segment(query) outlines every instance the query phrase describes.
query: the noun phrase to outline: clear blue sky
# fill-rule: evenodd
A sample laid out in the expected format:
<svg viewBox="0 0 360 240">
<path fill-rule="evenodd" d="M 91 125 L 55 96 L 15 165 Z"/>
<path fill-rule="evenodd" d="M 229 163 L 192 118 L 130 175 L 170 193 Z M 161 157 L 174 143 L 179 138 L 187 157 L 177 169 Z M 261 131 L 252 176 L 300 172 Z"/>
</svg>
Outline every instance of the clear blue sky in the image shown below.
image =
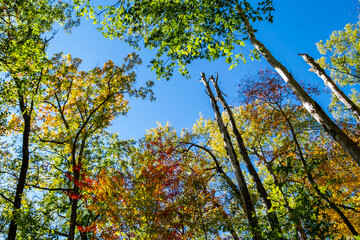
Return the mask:
<svg viewBox="0 0 360 240">
<path fill-rule="evenodd" d="M 267 66 L 265 60 L 258 62 L 249 62 L 244 65 L 240 65 L 230 71 L 222 58 L 214 62 L 200 61 L 195 62 L 189 67 L 192 78 L 188 80 L 175 73 L 173 79 L 168 82 L 164 80 L 158 81 L 155 74 L 147 66 L 155 53 L 148 50 L 140 50 L 139 54 L 143 60 L 143 65 L 137 68 L 138 80 L 138 86 L 150 79 L 155 80 L 154 90 L 157 100 L 153 102 L 147 100 L 131 99 L 130 104 L 131 108 L 127 116 L 117 118 L 109 129 L 113 132 L 118 132 L 121 138 L 125 139 L 132 138 L 137 139 L 142 137 L 148 129 L 156 126 L 156 122 L 163 124 L 169 122 L 179 131 L 183 128 L 190 128 L 199 117 L 200 112 L 206 117 L 214 117 L 207 95 L 204 92 L 204 87 L 199 81 L 201 71 L 209 75 L 218 72 L 222 90 L 229 96 L 228 101 L 232 102 L 236 96 L 235 85 L 246 76 L 255 74 L 260 66 Z M 275 9 L 274 16 L 274 23 L 257 23 L 254 27 L 258 29 L 257 36 L 269 49 L 298 79 L 308 82 L 321 82 L 314 73 L 308 72 L 308 67 L 297 53 L 308 53 L 316 59 L 320 56 L 315 45 L 319 40 L 326 40 L 334 30 L 340 30 L 348 23 L 354 23 L 358 21 L 359 11 L 359 0 L 303 0 L 299 1 L 279 0 L 274 0 Z M 103 38 L 91 21 L 83 19 L 80 26 L 72 30 L 72 34 L 65 34 L 61 30 L 50 44 L 49 53 L 62 52 L 83 59 L 82 69 L 86 70 L 96 66 L 101 66 L 109 59 L 121 64 L 123 58 L 133 50 L 124 43 L 118 40 L 111 40 Z M 323 96 L 319 100 L 323 108 L 327 108 L 328 99 Z M 249 43 L 247 48 L 251 49 Z"/>
</svg>

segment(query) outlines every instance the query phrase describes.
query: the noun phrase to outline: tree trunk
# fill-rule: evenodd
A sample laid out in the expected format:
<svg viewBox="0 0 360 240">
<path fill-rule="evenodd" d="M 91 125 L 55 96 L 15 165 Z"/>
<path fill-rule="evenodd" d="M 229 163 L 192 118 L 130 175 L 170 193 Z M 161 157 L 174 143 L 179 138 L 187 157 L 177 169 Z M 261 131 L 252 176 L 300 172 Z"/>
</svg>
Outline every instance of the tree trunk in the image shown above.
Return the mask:
<svg viewBox="0 0 360 240">
<path fill-rule="evenodd" d="M 311 67 L 308 71 L 316 73 L 324 82 L 326 86 L 328 86 L 337 97 L 352 113 L 358 122 L 360 122 L 360 110 L 356 104 L 347 97 L 344 93 L 334 82 L 331 77 L 328 76 L 325 71 L 319 64 L 315 62 L 313 58 L 307 54 L 300 54 L 298 55 L 302 56 L 306 63 L 308 63 Z"/>
<path fill-rule="evenodd" d="M 87 233 L 88 232 L 82 232 L 80 238 L 81 236 L 81 240 L 88 240 Z"/>
<path fill-rule="evenodd" d="M 78 200 L 79 199 L 71 199 L 71 212 L 69 229 L 68 240 L 74 240 L 75 238 L 76 222 L 77 218 Z M 79 194 L 79 190 L 77 186 L 75 186 L 73 190 L 75 194 Z M 76 169 L 74 172 L 74 177 L 75 179 L 79 179 L 79 176 L 75 176 L 78 172 Z M 78 173 L 77 175 L 79 175 Z"/>
<path fill-rule="evenodd" d="M 261 201 L 262 201 L 267 213 L 268 220 L 272 229 L 272 233 L 271 234 L 273 238 L 278 237 L 282 235 L 281 228 L 277 217 L 276 212 L 272 211 L 271 212 L 272 204 L 258 174 L 251 161 L 246 148 L 242 137 L 238 129 L 232 112 L 229 106 L 225 100 L 219 87 L 217 83 L 218 78 L 215 80 L 211 75 L 209 78 L 212 82 L 215 88 L 217 96 L 221 103 L 224 109 L 227 113 L 229 117 L 231 127 L 237 141 L 240 153 L 243 159 L 251 177 L 255 184 L 255 186 L 260 196 Z"/>
<path fill-rule="evenodd" d="M 74 178 L 74 185 L 73 192 L 75 197 L 76 195 L 76 198 L 71 199 L 71 212 L 69 230 L 69 235 L 68 240 L 74 240 L 75 238 L 75 234 L 77 222 L 77 214 L 80 190 L 78 184 L 80 177 L 81 166 L 83 154 L 84 151 L 87 138 L 87 134 L 83 135 L 81 142 L 77 161 L 76 158 L 76 149 L 78 137 L 80 136 L 81 131 L 79 131 L 73 143 L 72 152 L 72 162 Z"/>
<path fill-rule="evenodd" d="M 14 199 L 13 206 L 12 219 L 10 223 L 8 234 L 8 240 L 16 240 L 16 234 L 18 225 L 17 220 L 20 208 L 21 208 L 21 202 L 25 186 L 27 173 L 29 165 L 30 156 L 29 151 L 29 141 L 31 125 L 31 110 L 28 114 L 23 97 L 20 97 L 19 100 L 20 105 L 20 109 L 22 112 L 24 123 L 23 135 L 22 146 L 22 161 L 20 173 L 17 184 L 15 197 Z"/>
<path fill-rule="evenodd" d="M 236 154 L 231 142 L 230 136 L 222 120 L 220 111 L 208 82 L 204 73 L 201 73 L 201 80 L 204 84 L 211 101 L 211 104 L 215 114 L 215 118 L 224 141 L 225 148 L 229 157 L 230 162 L 235 175 L 236 180 L 245 206 L 244 210 L 249 222 L 253 236 L 253 239 L 262 239 L 259 233 L 260 229 L 256 215 L 255 208 L 253 203 L 243 174 L 241 170 L 239 162 Z"/>
<path fill-rule="evenodd" d="M 343 132 L 331 119 L 324 111 L 304 90 L 298 83 L 284 66 L 274 58 L 270 51 L 255 37 L 254 31 L 246 15 L 244 10 L 239 6 L 235 6 L 241 15 L 241 19 L 244 24 L 250 40 L 252 44 L 255 48 L 269 63 L 279 74 L 292 90 L 302 103 L 305 108 L 323 127 L 334 139 L 352 158 L 360 167 L 360 149 L 355 142 L 350 139 L 348 135 Z"/>
</svg>

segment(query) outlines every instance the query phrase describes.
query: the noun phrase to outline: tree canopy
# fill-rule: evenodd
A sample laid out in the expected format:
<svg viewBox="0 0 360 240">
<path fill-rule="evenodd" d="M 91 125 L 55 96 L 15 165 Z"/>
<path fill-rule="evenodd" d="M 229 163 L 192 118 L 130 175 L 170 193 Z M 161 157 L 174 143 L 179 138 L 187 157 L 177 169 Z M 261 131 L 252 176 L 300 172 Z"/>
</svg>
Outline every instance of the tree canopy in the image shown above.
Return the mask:
<svg viewBox="0 0 360 240">
<path fill-rule="evenodd" d="M 325 111 L 315 99 L 327 96 L 319 85 L 297 80 L 257 37 L 257 32 L 253 25 L 262 21 L 273 22 L 274 1 L 154 0 L 120 0 L 105 4 L 88 0 L 77 0 L 73 3 L 49 0 L 9 1 L 0 2 L 0 67 L 1 73 L 0 90 L 0 237 L 6 239 L 103 239 L 235 239 L 359 239 L 360 231 L 360 150 L 357 83 L 359 76 L 359 24 L 347 24 L 343 30 L 334 32 L 329 40 L 318 42 L 318 48 L 323 57 L 316 61 L 306 53 L 299 53 L 310 67 L 334 93 L 329 111 Z M 200 76 L 214 117 L 199 117 L 190 128 L 177 131 L 169 123 L 151 128 L 140 140 L 126 139 L 111 130 L 111 125 L 131 112 L 131 103 L 137 99 L 155 101 L 154 81 L 137 82 L 143 74 L 137 70 L 142 61 L 137 53 L 129 51 L 120 64 L 111 59 L 96 66 L 84 66 L 87 61 L 68 54 L 66 49 L 59 53 L 50 52 L 49 46 L 61 28 L 68 32 L 80 23 L 76 15 L 91 18 L 105 37 L 122 40 L 139 51 L 149 47 L 156 55 L 150 63 L 158 78 L 171 79 L 175 68 L 190 79 L 189 67 L 197 60 L 212 61 L 221 58 L 233 68 L 241 61 L 245 62 L 249 58 L 268 61 L 267 66 L 251 73 L 248 77 L 233 79 L 236 95 L 232 103 L 221 83 L 226 81 L 221 72 L 214 75 L 202 72 Z M 354 88 L 352 96 L 348 96 L 348 86 Z M 249 52 L 244 50 L 245 43 L 252 46 Z"/>
</svg>

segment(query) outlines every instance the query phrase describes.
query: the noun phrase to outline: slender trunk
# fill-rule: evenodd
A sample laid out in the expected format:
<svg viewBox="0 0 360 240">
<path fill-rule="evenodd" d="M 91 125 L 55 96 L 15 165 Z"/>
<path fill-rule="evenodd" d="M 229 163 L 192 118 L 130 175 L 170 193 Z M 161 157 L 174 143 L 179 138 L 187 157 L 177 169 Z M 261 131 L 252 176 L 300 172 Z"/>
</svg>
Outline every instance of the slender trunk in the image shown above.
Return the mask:
<svg viewBox="0 0 360 240">
<path fill-rule="evenodd" d="M 280 110 L 289 126 L 293 138 L 297 149 L 299 154 L 300 159 L 302 163 L 308 179 L 311 185 L 320 197 L 327 202 L 332 209 L 338 214 L 353 235 L 358 236 L 359 234 L 355 229 L 351 222 L 349 220 L 345 215 L 338 207 L 335 203 L 332 202 L 329 198 L 324 195 L 318 187 L 308 167 L 305 159 L 303 154 L 294 129 L 291 122 L 287 117 L 281 108 Z"/>
<path fill-rule="evenodd" d="M 360 167 L 360 149 L 355 142 L 350 139 L 348 135 L 343 132 L 331 119 L 324 111 L 304 90 L 293 77 L 287 69 L 279 62 L 275 59 L 271 53 L 256 37 L 253 29 L 244 11 L 240 6 L 236 6 L 237 9 L 241 15 L 241 19 L 244 24 L 250 40 L 252 44 L 255 48 L 269 63 L 279 74 L 292 90 L 302 103 L 307 110 L 323 127 L 335 140 L 352 158 Z"/>
<path fill-rule="evenodd" d="M 10 223 L 8 234 L 8 240 L 16 240 L 16 234 L 18 225 L 17 221 L 19 216 L 18 216 L 21 206 L 21 202 L 25 186 L 27 173 L 29 165 L 30 156 L 29 151 L 29 142 L 31 123 L 31 111 L 27 112 L 23 97 L 20 97 L 19 100 L 20 105 L 20 109 L 22 112 L 24 123 L 23 135 L 22 146 L 22 161 L 20 173 L 17 184 L 15 197 L 14 199 L 13 206 L 12 219 Z"/>
<path fill-rule="evenodd" d="M 326 86 L 328 86 L 337 97 L 352 113 L 358 122 L 360 122 L 360 110 L 358 106 L 346 96 L 342 90 L 335 84 L 331 77 L 328 76 L 325 71 L 319 64 L 315 62 L 313 58 L 307 54 L 300 54 L 298 55 L 302 56 L 306 63 L 308 63 L 311 67 L 308 71 L 316 73 L 324 82 Z"/>
<path fill-rule="evenodd" d="M 77 218 L 78 200 L 79 199 L 74 198 L 72 199 L 71 200 L 71 209 L 70 224 L 69 229 L 68 240 L 74 240 L 75 238 L 76 222 Z M 74 177 L 75 181 L 79 180 L 79 175 L 80 175 L 78 170 L 74 170 Z M 78 186 L 75 185 L 73 189 L 74 194 L 76 197 L 79 193 L 79 189 Z"/>
<path fill-rule="evenodd" d="M 205 151 L 210 155 L 214 162 L 216 167 L 216 171 L 221 174 L 220 175 L 227 183 L 233 192 L 233 194 L 238 200 L 239 201 L 242 208 L 245 208 L 245 206 L 241 196 L 241 194 L 238 188 L 231 178 L 225 173 L 222 167 L 214 154 L 208 149 L 207 148 L 200 145 L 198 145 L 194 143 L 187 143 L 185 144 L 189 144 Z"/>
<path fill-rule="evenodd" d="M 88 232 L 82 232 L 81 235 L 81 240 L 88 240 L 87 233 Z"/>
<path fill-rule="evenodd" d="M 216 80 L 211 76 L 210 78 L 216 90 L 217 96 L 221 103 L 224 109 L 227 113 L 229 117 L 231 127 L 236 139 L 239 149 L 241 155 L 243 159 L 251 177 L 255 184 L 255 186 L 260 196 L 261 201 L 262 201 L 267 213 L 268 220 L 271 226 L 272 230 L 271 234 L 273 238 L 278 237 L 282 235 L 281 228 L 275 211 L 271 211 L 272 205 L 264 186 L 262 183 L 260 178 L 256 171 L 256 170 L 251 161 L 246 148 L 242 137 L 238 129 L 232 112 L 229 106 L 225 100 L 219 87 L 217 83 L 218 77 Z"/>
<path fill-rule="evenodd" d="M 70 224 L 69 229 L 68 240 L 74 240 L 75 238 L 76 220 L 77 216 L 77 212 L 78 204 L 77 206 L 78 200 L 76 199 L 72 199 L 71 207 L 71 211 Z"/>
<path fill-rule="evenodd" d="M 74 240 L 75 238 L 75 234 L 77 222 L 77 214 L 80 190 L 78 184 L 80 177 L 81 166 L 83 154 L 84 151 L 87 138 L 88 134 L 84 134 L 82 139 L 81 140 L 78 156 L 78 158 L 76 161 L 76 149 L 78 137 L 80 136 L 80 132 L 79 132 L 76 137 L 73 144 L 72 153 L 72 160 L 73 158 L 72 164 L 74 176 L 74 185 L 73 192 L 76 197 L 72 199 L 71 204 L 71 214 L 70 218 L 69 235 L 68 240 Z"/>
<path fill-rule="evenodd" d="M 225 148 L 229 157 L 231 164 L 232 168 L 234 172 L 237 183 L 240 190 L 241 196 L 245 206 L 244 210 L 249 222 L 253 236 L 253 239 L 261 239 L 259 232 L 260 230 L 256 214 L 254 205 L 251 199 L 250 195 L 243 173 L 242 173 L 238 159 L 234 149 L 232 145 L 230 136 L 222 120 L 220 111 L 208 82 L 204 73 L 201 73 L 202 81 L 204 84 L 211 101 L 211 104 L 215 114 L 215 118 L 224 141 Z"/>
</svg>

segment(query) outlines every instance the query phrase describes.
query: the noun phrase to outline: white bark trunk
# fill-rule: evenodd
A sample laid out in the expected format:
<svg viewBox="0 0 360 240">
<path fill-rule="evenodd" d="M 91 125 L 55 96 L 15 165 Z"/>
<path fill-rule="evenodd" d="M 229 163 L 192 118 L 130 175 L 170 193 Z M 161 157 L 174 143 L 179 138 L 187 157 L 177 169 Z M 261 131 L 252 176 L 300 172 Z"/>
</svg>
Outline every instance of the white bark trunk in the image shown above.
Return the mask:
<svg viewBox="0 0 360 240">
<path fill-rule="evenodd" d="M 306 63 L 308 63 L 311 67 L 308 71 L 316 73 L 324 82 L 338 98 L 352 113 L 358 122 L 360 122 L 360 110 L 356 104 L 347 97 L 344 93 L 335 83 L 330 76 L 327 75 L 325 71 L 319 64 L 315 62 L 313 58 L 307 54 L 300 54 L 298 55 L 302 56 Z"/>
<path fill-rule="evenodd" d="M 233 147 L 230 136 L 223 122 L 220 111 L 213 93 L 211 89 L 204 73 L 201 73 L 201 80 L 204 84 L 211 101 L 211 104 L 215 114 L 215 119 L 219 128 L 221 134 L 223 138 L 225 148 L 231 164 L 233 172 L 234 172 L 236 181 L 238 185 L 240 192 L 242 200 L 245 206 L 244 210 L 249 222 L 253 236 L 253 240 L 261 239 L 261 234 L 259 234 L 260 229 L 258 223 L 254 205 L 251 198 L 247 185 L 238 160 L 237 155 Z"/>
<path fill-rule="evenodd" d="M 241 19 L 244 24 L 250 40 L 252 44 L 255 48 L 269 63 L 279 74 L 292 90 L 302 103 L 302 104 L 306 109 L 323 127 L 334 139 L 351 157 L 360 167 L 360 149 L 355 142 L 351 140 L 349 136 L 342 131 L 331 119 L 319 105 L 319 104 L 312 99 L 299 84 L 284 66 L 280 62 L 275 59 L 271 53 L 256 37 L 253 29 L 247 18 L 245 13 L 241 6 L 237 6 L 237 9 L 241 15 Z"/>
</svg>

